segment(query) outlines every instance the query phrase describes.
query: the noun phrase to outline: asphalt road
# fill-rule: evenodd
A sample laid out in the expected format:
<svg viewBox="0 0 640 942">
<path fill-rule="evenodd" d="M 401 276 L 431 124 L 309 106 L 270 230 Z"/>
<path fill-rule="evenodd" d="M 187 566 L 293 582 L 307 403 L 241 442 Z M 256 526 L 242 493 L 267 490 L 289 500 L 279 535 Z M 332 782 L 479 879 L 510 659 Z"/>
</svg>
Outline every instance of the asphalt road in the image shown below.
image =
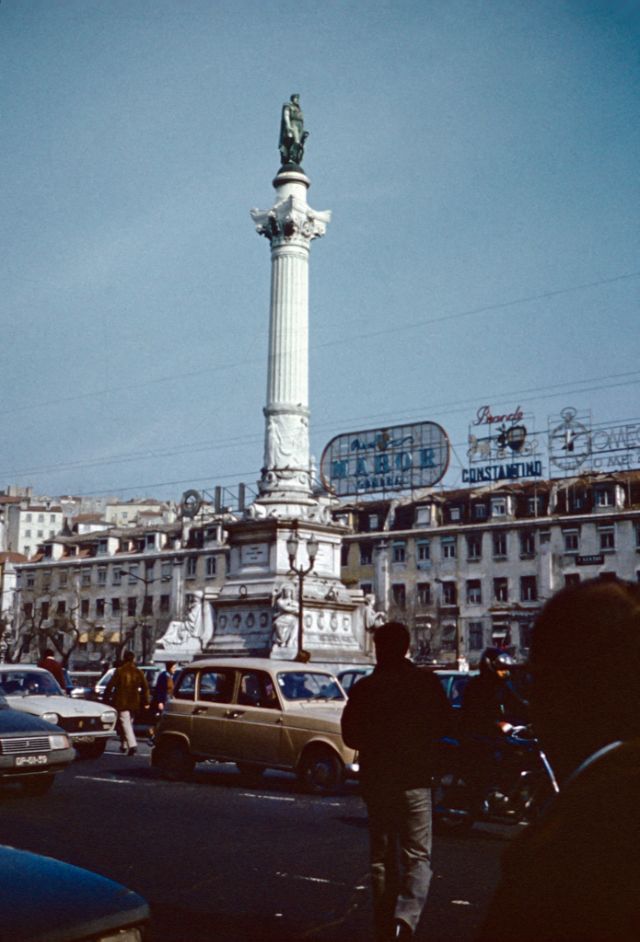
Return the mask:
<svg viewBox="0 0 640 942">
<path fill-rule="evenodd" d="M 152 905 L 154 942 L 271 942 L 276 939 L 286 942 L 363 942 L 372 938 L 368 872 L 366 815 L 355 786 L 349 784 L 342 795 L 325 798 L 299 794 L 293 777 L 269 772 L 258 786 L 246 784 L 232 765 L 200 765 L 192 783 L 167 783 L 149 765 L 149 747 L 142 743 L 136 757 L 121 756 L 113 739 L 103 759 L 77 762 L 59 776 L 49 796 L 32 799 L 12 791 L 0 792 L 1 843 L 61 858 L 111 877 L 141 893 Z M 505 829 L 476 828 L 464 837 L 436 837 L 434 848 L 434 877 L 429 898 L 417 939 L 432 942 L 471 942 L 498 875 L 500 853 L 512 834 Z"/>
</svg>

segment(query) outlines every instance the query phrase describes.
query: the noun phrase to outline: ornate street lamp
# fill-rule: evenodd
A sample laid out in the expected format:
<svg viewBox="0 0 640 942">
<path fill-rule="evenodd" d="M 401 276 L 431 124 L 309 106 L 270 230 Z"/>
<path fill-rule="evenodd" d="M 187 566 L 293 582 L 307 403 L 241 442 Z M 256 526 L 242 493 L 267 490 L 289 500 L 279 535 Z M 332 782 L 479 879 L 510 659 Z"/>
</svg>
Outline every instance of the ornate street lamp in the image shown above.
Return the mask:
<svg viewBox="0 0 640 942">
<path fill-rule="evenodd" d="M 296 566 L 296 560 L 300 541 L 297 530 L 293 530 L 286 542 L 290 570 L 298 579 L 298 627 L 297 652 L 295 660 L 305 663 L 310 660 L 310 653 L 303 648 L 304 631 L 303 594 L 304 578 L 313 570 L 319 547 L 318 541 L 313 535 L 308 538 L 306 542 L 307 553 L 309 562 L 307 566 Z"/>
</svg>

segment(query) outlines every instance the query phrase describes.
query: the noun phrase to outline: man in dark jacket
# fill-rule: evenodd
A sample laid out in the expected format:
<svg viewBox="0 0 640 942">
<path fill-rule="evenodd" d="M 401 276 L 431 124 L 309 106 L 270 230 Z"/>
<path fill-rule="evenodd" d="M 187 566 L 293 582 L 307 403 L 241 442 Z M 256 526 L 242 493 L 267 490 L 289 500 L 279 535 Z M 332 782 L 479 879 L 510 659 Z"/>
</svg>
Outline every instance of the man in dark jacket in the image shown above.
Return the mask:
<svg viewBox="0 0 640 942">
<path fill-rule="evenodd" d="M 548 755 L 560 784 L 560 793 L 539 821 L 527 829 L 508 849 L 503 860 L 503 873 L 480 938 L 484 942 L 630 942 L 640 936 L 640 586 L 615 580 L 594 580 L 563 589 L 546 604 L 534 629 L 530 660 L 533 680 L 530 701 L 534 729 Z"/>
<path fill-rule="evenodd" d="M 427 897 L 431 875 L 431 782 L 436 770 L 437 741 L 446 731 L 450 709 L 440 682 L 433 674 L 419 669 L 406 658 L 410 637 L 406 626 L 397 622 L 389 622 L 377 629 L 374 637 L 377 665 L 373 673 L 353 685 L 342 718 L 342 732 L 345 743 L 359 751 L 360 777 L 363 796 L 368 809 L 374 914 L 377 942 L 386 942 L 390 939 L 407 939 L 413 936 Z"/>
<path fill-rule="evenodd" d="M 144 673 L 135 666 L 135 657 L 133 651 L 126 651 L 123 656 L 123 663 L 115 671 L 105 690 L 105 701 L 110 702 L 110 697 L 113 690 L 113 704 L 117 710 L 125 740 L 127 753 L 130 757 L 135 754 L 137 749 L 137 742 L 133 726 L 136 714 L 142 705 L 148 705 L 150 698 L 148 684 Z"/>
</svg>

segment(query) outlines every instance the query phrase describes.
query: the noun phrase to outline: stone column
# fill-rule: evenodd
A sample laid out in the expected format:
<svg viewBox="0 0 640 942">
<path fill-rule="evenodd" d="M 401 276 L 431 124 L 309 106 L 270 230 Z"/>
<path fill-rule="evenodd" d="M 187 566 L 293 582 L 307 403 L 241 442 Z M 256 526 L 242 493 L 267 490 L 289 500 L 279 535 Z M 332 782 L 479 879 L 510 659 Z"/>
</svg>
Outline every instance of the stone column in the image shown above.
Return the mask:
<svg viewBox="0 0 640 942">
<path fill-rule="evenodd" d="M 300 170 L 281 169 L 273 182 L 277 194 L 274 206 L 268 211 L 251 210 L 258 234 L 264 235 L 271 242 L 271 287 L 269 344 L 265 426 L 264 460 L 259 485 L 260 501 L 280 505 L 283 513 L 291 512 L 289 505 L 309 501 L 312 489 L 309 444 L 308 346 L 308 275 L 310 242 L 325 233 L 331 212 L 316 212 L 307 205 L 306 196 L 310 181 Z"/>
</svg>

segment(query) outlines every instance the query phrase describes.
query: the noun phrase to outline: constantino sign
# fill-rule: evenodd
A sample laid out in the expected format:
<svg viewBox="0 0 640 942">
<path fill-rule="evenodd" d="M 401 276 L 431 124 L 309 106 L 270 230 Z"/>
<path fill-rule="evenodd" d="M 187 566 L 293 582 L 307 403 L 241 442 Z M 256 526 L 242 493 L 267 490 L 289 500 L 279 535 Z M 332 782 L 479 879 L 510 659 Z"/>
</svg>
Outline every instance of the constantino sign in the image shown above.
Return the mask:
<svg viewBox="0 0 640 942">
<path fill-rule="evenodd" d="M 469 428 L 467 455 L 470 466 L 462 470 L 462 483 L 473 484 L 543 476 L 543 464 L 538 455 L 539 445 L 537 434 L 529 432 L 534 425 L 533 416 L 526 415 L 519 405 L 507 412 L 495 413 L 488 404 L 478 408 Z"/>
<path fill-rule="evenodd" d="M 338 496 L 358 495 L 390 491 L 410 490 L 432 486 L 443 478 L 448 466 L 450 448 L 448 436 L 441 426 L 433 422 L 410 424 L 337 435 L 327 444 L 322 455 L 320 469 L 322 481 L 327 490 Z"/>
</svg>

